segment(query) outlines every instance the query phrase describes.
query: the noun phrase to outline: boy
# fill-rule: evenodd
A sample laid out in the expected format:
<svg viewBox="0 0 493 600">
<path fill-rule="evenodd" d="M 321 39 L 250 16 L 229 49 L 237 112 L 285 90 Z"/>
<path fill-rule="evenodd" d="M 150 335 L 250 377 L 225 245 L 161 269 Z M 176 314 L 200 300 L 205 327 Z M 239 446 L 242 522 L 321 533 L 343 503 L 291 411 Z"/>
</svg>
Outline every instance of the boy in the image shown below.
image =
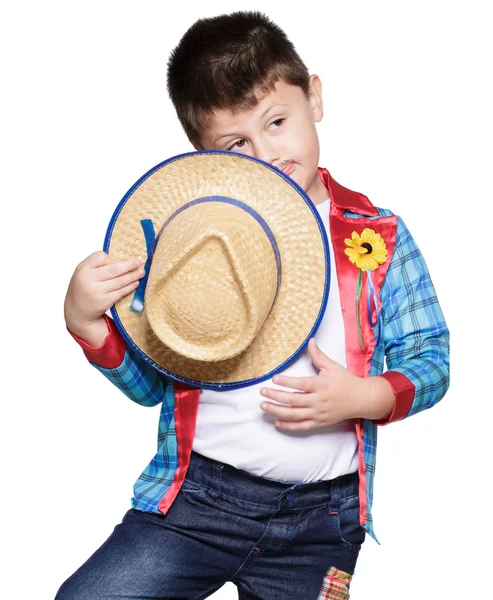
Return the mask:
<svg viewBox="0 0 493 600">
<path fill-rule="evenodd" d="M 236 13 L 196 22 L 186 33 L 168 61 L 168 90 L 184 130 L 195 149 L 231 150 L 257 157 L 281 169 L 305 191 L 320 211 L 330 241 L 332 277 L 328 306 L 315 340 L 311 339 L 306 353 L 280 375 L 270 382 L 230 391 L 195 390 L 169 380 L 151 368 L 125 342 L 105 311 L 136 288 L 144 273 L 136 258 L 113 265 L 104 252 L 93 253 L 78 266 L 69 285 L 65 305 L 66 326 L 82 347 L 90 362 L 133 400 L 147 407 L 162 403 L 157 453 L 134 486 L 133 506 L 102 547 L 60 587 L 57 599 L 122 598 L 207 598 L 229 580 L 237 585 L 240 599 L 317 598 L 349 598 L 349 585 L 366 532 L 374 537 L 371 513 L 377 427 L 430 408 L 444 396 L 448 386 L 448 332 L 425 264 L 404 223 L 389 211 L 375 208 L 366 197 L 341 187 L 325 169 L 318 169 L 319 145 L 315 124 L 323 117 L 321 81 L 310 74 L 283 32 L 260 13 Z M 355 290 L 364 271 L 372 288 L 380 332 L 373 329 L 371 308 L 368 320 L 355 310 Z M 389 370 L 382 375 L 384 356 Z"/>
</svg>

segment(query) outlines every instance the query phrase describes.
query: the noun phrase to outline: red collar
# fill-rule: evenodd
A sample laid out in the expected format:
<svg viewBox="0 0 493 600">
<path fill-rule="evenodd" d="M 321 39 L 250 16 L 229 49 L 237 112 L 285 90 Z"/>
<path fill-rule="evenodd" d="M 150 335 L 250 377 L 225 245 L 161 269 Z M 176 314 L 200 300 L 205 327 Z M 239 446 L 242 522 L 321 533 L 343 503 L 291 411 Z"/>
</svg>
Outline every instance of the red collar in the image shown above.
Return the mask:
<svg viewBox="0 0 493 600">
<path fill-rule="evenodd" d="M 348 211 L 367 216 L 378 216 L 378 211 L 366 196 L 358 192 L 347 189 L 334 180 L 328 171 L 323 168 L 319 168 L 318 173 L 329 192 L 333 204 L 343 212 Z"/>
</svg>

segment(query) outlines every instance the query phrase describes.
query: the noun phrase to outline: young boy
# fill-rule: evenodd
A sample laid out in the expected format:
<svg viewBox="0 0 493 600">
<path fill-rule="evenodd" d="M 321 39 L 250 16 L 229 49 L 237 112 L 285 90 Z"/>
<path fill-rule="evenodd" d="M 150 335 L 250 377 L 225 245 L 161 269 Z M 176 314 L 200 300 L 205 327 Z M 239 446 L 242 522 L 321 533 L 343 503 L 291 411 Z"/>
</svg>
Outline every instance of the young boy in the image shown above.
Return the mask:
<svg viewBox="0 0 493 600">
<path fill-rule="evenodd" d="M 449 387 L 448 332 L 424 260 L 403 221 L 387 210 L 375 208 L 365 196 L 341 187 L 325 169 L 318 168 L 319 144 L 315 124 L 323 118 L 321 79 L 309 73 L 285 34 L 262 14 L 241 12 L 197 21 L 185 34 L 169 60 L 168 89 L 179 118 L 194 149 L 232 150 L 259 158 L 279 168 L 301 186 L 317 207 L 328 232 L 332 277 L 328 306 L 316 336 L 295 363 L 271 381 L 233 391 L 196 390 L 170 380 L 151 368 L 128 346 L 105 311 L 136 288 L 144 273 L 137 258 L 114 264 L 104 252 L 93 253 L 78 266 L 69 285 L 65 305 L 66 326 L 83 349 L 88 360 L 131 399 L 147 407 L 162 404 L 157 453 L 135 484 L 132 506 L 106 542 L 61 586 L 56 599 L 133 598 L 207 598 L 229 580 L 237 585 L 240 599 L 321 598 L 349 598 L 349 588 L 359 551 L 367 532 L 374 537 L 371 510 L 378 425 L 397 421 L 436 404 Z M 370 273 L 379 309 L 379 336 L 363 316 L 356 314 L 354 293 L 363 270 Z M 378 236 L 368 230 L 378 230 L 386 244 L 386 254 L 378 244 Z M 382 375 L 384 356 L 389 370 Z"/>
</svg>

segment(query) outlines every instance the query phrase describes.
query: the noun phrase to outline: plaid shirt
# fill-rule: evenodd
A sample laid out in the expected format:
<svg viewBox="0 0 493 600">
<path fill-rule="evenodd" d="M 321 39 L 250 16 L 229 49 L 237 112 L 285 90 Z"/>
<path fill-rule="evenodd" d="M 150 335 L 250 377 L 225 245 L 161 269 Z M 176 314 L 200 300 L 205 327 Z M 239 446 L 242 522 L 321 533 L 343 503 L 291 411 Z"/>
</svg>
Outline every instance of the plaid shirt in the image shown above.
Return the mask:
<svg viewBox="0 0 493 600">
<path fill-rule="evenodd" d="M 449 384 L 449 333 L 425 262 L 414 240 L 401 218 L 397 218 L 393 253 L 379 291 L 380 321 L 381 333 L 377 344 L 373 337 L 369 366 L 366 375 L 380 375 L 383 371 L 385 357 L 388 370 L 383 376 L 389 380 L 396 394 L 394 411 L 388 421 L 377 423 L 361 418 L 357 427 L 359 446 L 361 484 L 360 489 L 361 523 L 369 534 L 376 539 L 371 514 L 377 443 L 378 426 L 408 417 L 434 405 L 444 396 Z M 193 440 L 199 392 L 169 379 L 157 371 L 125 344 L 113 321 L 105 315 L 110 331 L 102 347 L 95 350 L 75 336 L 91 364 L 133 401 L 144 406 L 161 405 L 157 443 L 157 452 L 135 483 L 132 505 L 135 509 L 153 512 L 166 512 L 178 492 L 186 472 Z M 374 221 L 376 230 L 380 219 L 390 218 L 396 219 L 390 211 L 373 207 L 365 196 L 347 190 L 335 182 L 325 170 L 321 170 L 321 176 L 329 189 L 333 204 L 337 198 L 341 209 L 340 216 L 350 222 L 350 227 L 356 227 L 359 219 Z M 343 209 L 349 197 L 351 209 L 360 201 L 372 210 L 362 210 L 363 214 Z"/>
</svg>

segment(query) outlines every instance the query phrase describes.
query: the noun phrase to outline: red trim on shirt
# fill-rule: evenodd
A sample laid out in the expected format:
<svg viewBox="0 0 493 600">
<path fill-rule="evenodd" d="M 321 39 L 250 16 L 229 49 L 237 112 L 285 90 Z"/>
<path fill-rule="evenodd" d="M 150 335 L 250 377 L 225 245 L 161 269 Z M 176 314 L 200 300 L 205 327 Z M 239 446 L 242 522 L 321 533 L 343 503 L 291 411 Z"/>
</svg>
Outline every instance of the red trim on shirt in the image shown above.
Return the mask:
<svg viewBox="0 0 493 600">
<path fill-rule="evenodd" d="M 174 381 L 175 401 L 175 408 L 174 412 L 175 420 L 176 436 L 178 447 L 178 465 L 174 475 L 173 482 L 160 501 L 158 507 L 160 511 L 164 514 L 169 510 L 181 488 L 189 466 L 192 449 L 199 403 L 200 397 L 200 389 L 191 387 L 180 382 Z"/>
<path fill-rule="evenodd" d="M 126 349 L 126 343 L 113 320 L 105 314 L 104 316 L 108 329 L 108 333 L 102 345 L 98 348 L 94 348 L 86 342 L 67 329 L 72 336 L 82 348 L 87 359 L 91 362 L 96 364 L 101 367 L 109 369 L 113 369 L 118 367 L 122 364 Z"/>
<path fill-rule="evenodd" d="M 359 517 L 361 525 L 365 525 L 367 521 L 366 516 L 367 505 L 366 490 L 367 485 L 366 468 L 366 464 L 364 458 L 364 448 L 363 444 L 364 428 L 363 418 L 358 418 L 355 423 L 355 430 L 358 443 L 358 463 L 359 485 L 358 493 L 360 506 L 359 509 Z"/>
<path fill-rule="evenodd" d="M 371 421 L 376 425 L 386 425 L 392 422 L 404 419 L 410 411 L 415 397 L 415 386 L 406 376 L 399 372 L 395 371 L 389 371 L 379 376 L 385 378 L 390 384 L 395 394 L 395 398 L 393 412 L 387 420 L 375 421 Z"/>
<path fill-rule="evenodd" d="M 343 187 L 334 180 L 326 169 L 319 169 L 319 175 L 329 192 L 331 203 L 329 219 L 331 236 L 336 266 L 336 272 L 340 295 L 341 307 L 344 321 L 347 367 L 349 371 L 361 377 L 368 377 L 375 344 L 375 335 L 367 318 L 361 320 L 361 331 L 365 347 L 360 348 L 356 317 L 355 302 L 358 283 L 359 271 L 349 260 L 344 251 L 346 245 L 344 240 L 351 237 L 353 231 L 361 231 L 366 227 L 376 230 L 386 241 L 388 256 L 386 261 L 373 275 L 373 281 L 380 309 L 381 307 L 380 290 L 382 286 L 394 251 L 397 226 L 397 216 L 381 217 L 376 220 L 366 218 L 345 216 L 345 211 L 350 211 L 366 217 L 379 215 L 379 213 L 366 196 Z M 366 496 L 367 484 L 366 464 L 364 458 L 364 420 L 359 418 L 356 422 L 356 433 L 358 441 L 359 475 L 360 525 L 366 525 L 367 498 Z M 363 306 L 367 291 L 367 281 L 365 277 L 360 301 Z M 362 314 L 366 317 L 366 311 L 363 307 Z M 374 306 L 372 317 L 376 318 Z"/>
</svg>

